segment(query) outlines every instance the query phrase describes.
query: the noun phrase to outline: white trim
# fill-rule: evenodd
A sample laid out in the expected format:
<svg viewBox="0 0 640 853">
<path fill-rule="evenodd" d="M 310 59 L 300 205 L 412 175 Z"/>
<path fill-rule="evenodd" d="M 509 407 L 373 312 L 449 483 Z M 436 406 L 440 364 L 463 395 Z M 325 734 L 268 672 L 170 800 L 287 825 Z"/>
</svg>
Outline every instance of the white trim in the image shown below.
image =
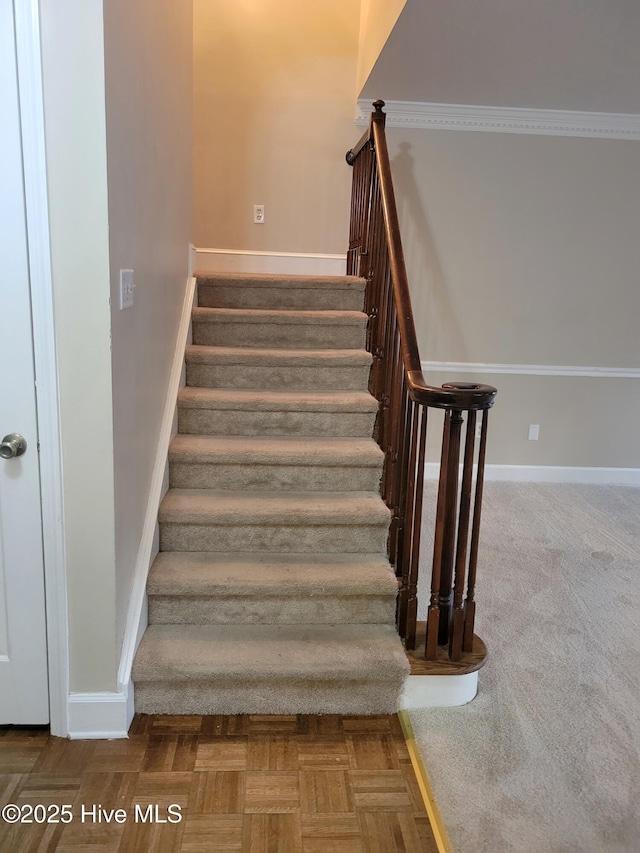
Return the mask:
<svg viewBox="0 0 640 853">
<path fill-rule="evenodd" d="M 586 137 L 640 140 L 640 115 L 636 114 L 514 108 L 478 105 L 464 105 L 390 100 L 385 105 L 387 127 L 399 127 L 528 134 L 554 136 Z M 359 99 L 356 108 L 356 125 L 367 126 L 372 110 L 371 102 L 365 99 Z"/>
<path fill-rule="evenodd" d="M 189 277 L 185 293 L 161 426 L 152 475 L 142 535 L 136 560 L 118 673 L 118 689 L 128 697 L 129 714 L 133 715 L 133 687 L 130 681 L 132 664 L 135 652 L 146 626 L 145 592 L 147 576 L 152 558 L 159 506 L 162 494 L 169 444 L 172 436 L 177 396 L 183 368 L 185 348 L 190 328 L 192 311 L 195 302 L 196 288 L 196 278 Z"/>
<path fill-rule="evenodd" d="M 485 481 L 516 482 L 538 482 L 561 483 L 640 486 L 640 468 L 592 467 L 487 464 L 485 468 Z M 439 478 L 440 463 L 426 463 L 425 468 L 425 479 L 432 480 Z"/>
<path fill-rule="evenodd" d="M 127 738 L 130 722 L 128 718 L 128 697 L 126 692 L 98 692 L 96 693 L 71 693 L 68 698 L 69 738 L 74 739 L 118 739 Z"/>
<path fill-rule="evenodd" d="M 52 735 L 67 736 L 68 729 L 69 654 L 61 442 L 58 397 L 58 382 L 49 233 L 44 117 L 38 0 L 14 0 L 24 170 L 32 313 L 34 357 L 40 452 L 40 471 L 47 624 L 50 725 Z"/>
<path fill-rule="evenodd" d="M 346 270 L 346 254 L 299 253 L 207 248 L 196 248 L 196 271 L 203 273 L 223 272 L 236 273 L 256 273 L 306 275 L 344 275 Z"/>
<path fill-rule="evenodd" d="M 640 378 L 640 368 L 636 367 L 569 366 L 524 364 L 447 362 L 433 361 L 421 361 L 422 372 L 442 372 L 476 374 L 508 374 L 583 377 L 636 379 Z"/>
<path fill-rule="evenodd" d="M 398 710 L 417 710 L 438 707 L 455 707 L 467 704 L 476 697 L 478 685 L 478 671 L 458 675 L 436 675 L 408 676 L 404 684 L 403 690 L 399 698 Z"/>
</svg>

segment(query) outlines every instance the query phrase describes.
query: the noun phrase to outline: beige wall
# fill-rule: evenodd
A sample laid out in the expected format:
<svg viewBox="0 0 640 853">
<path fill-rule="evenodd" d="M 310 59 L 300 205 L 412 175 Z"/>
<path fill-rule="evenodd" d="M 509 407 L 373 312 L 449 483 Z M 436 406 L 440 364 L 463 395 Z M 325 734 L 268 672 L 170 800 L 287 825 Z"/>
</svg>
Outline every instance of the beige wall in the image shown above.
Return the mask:
<svg viewBox="0 0 640 853">
<path fill-rule="evenodd" d="M 41 4 L 46 137 L 56 335 L 59 372 L 69 624 L 70 686 L 72 692 L 115 691 L 117 666 L 135 558 L 138 549 L 187 274 L 191 219 L 191 149 L 192 19 L 190 2 L 111 1 L 103 7 L 102 0 L 56 0 Z M 134 268 L 136 276 L 134 308 L 120 312 L 118 302 L 118 269 Z"/>
<path fill-rule="evenodd" d="M 640 313 L 640 243 L 636 233 L 640 215 L 640 146 L 639 142 L 484 133 L 389 129 L 388 134 L 422 358 L 429 361 L 640 368 L 637 326 Z M 489 461 L 497 463 L 634 467 L 640 465 L 637 436 L 640 379 L 502 375 L 486 377 L 500 389 L 492 420 Z M 540 441 L 527 442 L 528 423 L 540 423 Z M 438 378 L 464 379 L 460 373 Z"/>
<path fill-rule="evenodd" d="M 108 691 L 116 688 L 114 508 L 107 188 L 104 83 L 102 55 L 102 0 L 50 0 L 41 7 L 47 160 L 55 321 L 60 398 L 66 562 L 69 617 L 70 685 L 72 692 Z"/>
<path fill-rule="evenodd" d="M 640 314 L 640 241 L 635 238 L 640 215 L 640 144 L 636 142 L 447 131 L 404 130 L 391 128 L 388 132 L 405 248 L 420 325 L 421 357 L 430 360 L 617 366 L 640 366 L 640 347 L 637 340 L 637 319 Z"/>
<path fill-rule="evenodd" d="M 353 124 L 359 27 L 360 0 L 273 0 L 269 4 L 252 0 L 194 0 L 195 57 L 194 62 L 194 242 L 200 247 L 302 252 L 346 253 L 351 173 L 343 158 L 360 134 Z M 253 204 L 266 204 L 266 223 L 253 225 Z"/>
<path fill-rule="evenodd" d="M 487 449 L 488 464 L 621 468 L 640 468 L 640 445 L 636 426 L 640 421 L 640 379 L 501 374 L 489 373 L 464 375 L 445 371 L 425 373 L 426 381 L 437 386 L 455 380 L 487 383 L 499 389 L 494 409 L 490 412 Z M 429 461 L 438 461 L 442 428 L 441 418 L 435 413 L 430 419 Z M 528 441 L 529 424 L 538 424 L 540 428 L 538 441 Z"/>
<path fill-rule="evenodd" d="M 361 0 L 360 34 L 357 73 L 357 93 L 360 93 L 378 57 L 408 0 Z M 374 98 L 383 96 L 381 94 L 371 96 Z"/>
<path fill-rule="evenodd" d="M 190 0 L 110 0 L 104 5 L 111 304 L 115 497 L 117 645 L 120 649 L 136 557 L 138 551 L 187 277 L 188 247 L 191 238 L 192 10 Z M 134 307 L 123 311 L 119 308 L 119 269 L 135 269 Z"/>
</svg>

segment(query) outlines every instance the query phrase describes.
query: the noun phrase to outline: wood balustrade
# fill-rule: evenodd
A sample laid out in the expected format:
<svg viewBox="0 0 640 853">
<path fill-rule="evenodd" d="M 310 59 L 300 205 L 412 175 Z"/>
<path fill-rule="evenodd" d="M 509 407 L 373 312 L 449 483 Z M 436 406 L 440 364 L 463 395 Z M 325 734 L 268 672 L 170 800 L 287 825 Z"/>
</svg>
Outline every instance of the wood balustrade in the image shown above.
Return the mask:
<svg viewBox="0 0 640 853">
<path fill-rule="evenodd" d="M 425 656 L 427 660 L 441 659 L 444 646 L 450 661 L 459 661 L 474 648 L 475 592 L 488 416 L 497 392 L 495 388 L 483 384 L 452 382 L 436 388 L 427 384 L 422 373 L 399 226 L 385 132 L 384 102 L 375 100 L 369 128 L 347 156 L 347 162 L 354 168 L 347 272 L 367 279 L 365 310 L 368 316 L 366 347 L 373 357 L 369 388 L 380 404 L 374 436 L 385 454 L 381 493 L 392 515 L 388 545 L 389 557 L 399 581 L 397 625 L 408 651 L 416 648 L 418 601 L 417 595 L 429 408 L 445 410 L 437 498 L 430 597 L 426 627 Z M 480 438 L 476 443 L 476 425 L 480 425 Z"/>
</svg>

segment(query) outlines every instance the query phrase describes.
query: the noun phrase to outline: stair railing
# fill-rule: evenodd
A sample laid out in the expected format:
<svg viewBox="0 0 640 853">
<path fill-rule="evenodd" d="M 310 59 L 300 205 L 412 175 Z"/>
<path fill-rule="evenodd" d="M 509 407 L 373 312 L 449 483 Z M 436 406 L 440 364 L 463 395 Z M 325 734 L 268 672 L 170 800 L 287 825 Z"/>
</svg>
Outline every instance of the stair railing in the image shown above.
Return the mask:
<svg viewBox="0 0 640 853">
<path fill-rule="evenodd" d="M 374 436 L 385 454 L 381 493 L 392 514 L 388 546 L 389 557 L 399 580 L 397 627 L 408 651 L 415 649 L 418 605 L 417 595 L 428 413 L 430 408 L 444 409 L 444 419 L 425 648 L 426 660 L 444 659 L 459 661 L 474 648 L 475 590 L 487 433 L 488 413 L 494 402 L 497 389 L 483 384 L 450 382 L 436 388 L 426 383 L 422 372 L 400 232 L 385 131 L 384 101 L 376 100 L 368 129 L 346 158 L 353 171 L 350 230 L 347 273 L 366 278 L 365 310 L 368 316 L 367 347 L 373 358 L 369 389 L 380 403 Z M 476 458 L 476 428 L 480 434 Z"/>
</svg>

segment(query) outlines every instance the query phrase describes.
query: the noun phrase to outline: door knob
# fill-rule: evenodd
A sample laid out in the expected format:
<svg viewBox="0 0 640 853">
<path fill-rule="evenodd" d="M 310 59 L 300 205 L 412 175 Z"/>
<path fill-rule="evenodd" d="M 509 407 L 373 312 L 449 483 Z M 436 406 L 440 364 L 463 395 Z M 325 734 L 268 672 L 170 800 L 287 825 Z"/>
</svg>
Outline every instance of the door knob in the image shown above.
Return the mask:
<svg viewBox="0 0 640 853">
<path fill-rule="evenodd" d="M 27 443 L 23 436 L 16 433 L 12 433 L 5 436 L 0 444 L 0 458 L 7 459 L 11 459 L 23 455 L 26 451 L 27 447 Z"/>
</svg>

